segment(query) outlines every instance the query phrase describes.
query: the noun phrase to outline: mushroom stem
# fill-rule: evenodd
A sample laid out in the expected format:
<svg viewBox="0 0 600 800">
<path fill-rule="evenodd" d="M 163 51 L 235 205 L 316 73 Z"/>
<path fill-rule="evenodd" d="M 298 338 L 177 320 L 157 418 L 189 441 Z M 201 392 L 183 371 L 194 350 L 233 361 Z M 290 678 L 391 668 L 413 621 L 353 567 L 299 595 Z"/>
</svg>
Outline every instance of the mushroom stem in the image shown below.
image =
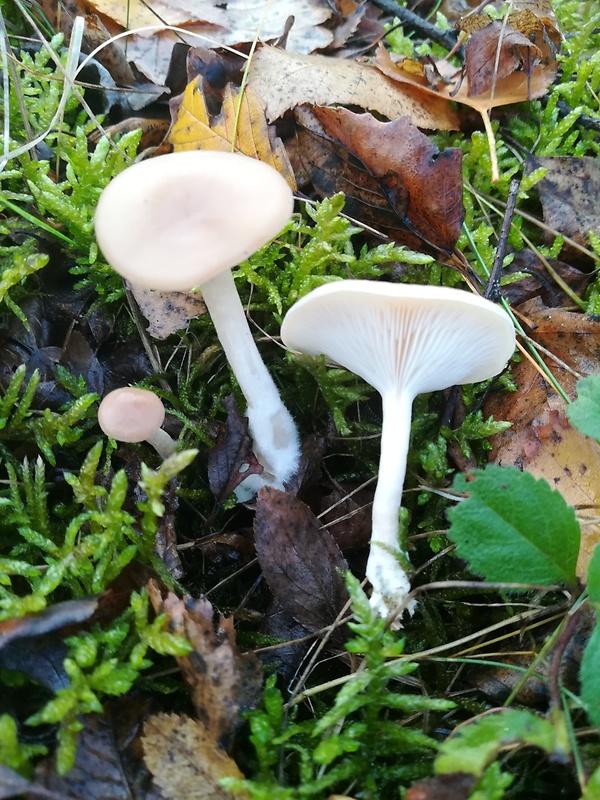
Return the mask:
<svg viewBox="0 0 600 800">
<path fill-rule="evenodd" d="M 245 487 L 253 493 L 263 485 L 271 485 L 281 489 L 297 469 L 300 455 L 299 437 L 293 418 L 282 402 L 278 390 L 259 353 L 249 328 L 244 310 L 238 295 L 231 271 L 227 270 L 201 284 L 202 296 L 209 312 L 225 354 L 247 403 L 247 415 L 251 434 L 253 438 L 255 455 L 264 468 L 263 475 L 250 477 L 254 485 L 258 479 L 258 485 Z"/>
<path fill-rule="evenodd" d="M 405 477 L 411 425 L 412 396 L 400 390 L 382 394 L 383 412 L 380 457 L 378 479 L 372 510 L 372 529 L 370 554 L 367 564 L 366 574 L 373 587 L 371 604 L 381 616 L 386 616 L 403 602 L 410 590 L 410 582 L 407 574 L 400 562 L 407 559 L 407 552 L 399 547 L 399 514 Z M 412 614 L 414 601 L 407 607 Z"/>
<path fill-rule="evenodd" d="M 167 459 L 175 452 L 176 443 L 167 432 L 160 428 L 155 433 L 147 437 L 146 440 L 157 452 L 162 458 Z"/>
</svg>

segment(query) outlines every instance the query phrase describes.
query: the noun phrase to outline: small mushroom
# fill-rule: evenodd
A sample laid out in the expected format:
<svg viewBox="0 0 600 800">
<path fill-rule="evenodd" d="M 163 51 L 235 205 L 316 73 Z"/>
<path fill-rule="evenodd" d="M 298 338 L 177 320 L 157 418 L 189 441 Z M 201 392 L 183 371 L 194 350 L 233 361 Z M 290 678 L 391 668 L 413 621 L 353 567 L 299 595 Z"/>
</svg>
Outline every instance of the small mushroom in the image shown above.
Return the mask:
<svg viewBox="0 0 600 800">
<path fill-rule="evenodd" d="M 295 424 L 258 352 L 231 274 L 231 268 L 248 257 L 275 236 L 289 220 L 293 210 L 293 194 L 285 179 L 270 165 L 242 155 L 216 151 L 187 151 L 162 156 L 133 165 L 111 181 L 100 197 L 95 216 L 96 235 L 103 253 L 114 269 L 131 282 L 148 288 L 169 291 L 183 291 L 199 287 L 229 363 L 247 402 L 247 414 L 256 456 L 264 468 L 263 475 L 253 475 L 243 482 L 237 497 L 251 496 L 262 485 L 282 487 L 296 471 L 299 459 L 299 439 Z"/>
<path fill-rule="evenodd" d="M 381 616 L 386 616 L 401 606 L 410 590 L 410 581 L 401 563 L 408 555 L 399 549 L 399 516 L 409 443 L 412 403 L 417 394 L 448 388 L 453 385 L 482 381 L 500 372 L 514 351 L 515 343 L 514 329 L 507 314 L 491 302 L 468 292 L 449 288 L 348 280 L 324 285 L 309 293 L 290 309 L 283 321 L 281 332 L 283 343 L 293 350 L 315 356 L 322 354 L 360 376 L 382 395 L 383 413 L 379 475 L 373 503 L 371 547 L 366 574 L 373 587 L 371 603 Z"/>
<path fill-rule="evenodd" d="M 175 442 L 168 433 L 161 428 L 165 415 L 165 410 L 161 399 L 151 391 L 133 387 L 124 387 L 115 390 L 106 395 L 101 402 L 98 411 L 98 422 L 103 432 L 109 437 L 122 442 L 136 442 L 147 441 L 164 458 L 168 458 L 175 451 Z"/>
</svg>

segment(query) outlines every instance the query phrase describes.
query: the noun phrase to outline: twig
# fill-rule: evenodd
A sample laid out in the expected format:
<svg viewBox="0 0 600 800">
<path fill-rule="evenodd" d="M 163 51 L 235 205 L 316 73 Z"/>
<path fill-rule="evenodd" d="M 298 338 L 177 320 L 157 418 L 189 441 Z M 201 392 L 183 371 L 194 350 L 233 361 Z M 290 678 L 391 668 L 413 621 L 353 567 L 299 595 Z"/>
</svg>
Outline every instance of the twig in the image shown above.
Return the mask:
<svg viewBox="0 0 600 800">
<path fill-rule="evenodd" d="M 514 179 L 511 182 L 502 226 L 497 246 L 493 265 L 485 292 L 484 297 L 494 302 L 499 302 L 500 298 L 500 277 L 511 225 L 515 209 L 518 192 L 520 184 L 519 180 Z"/>
<path fill-rule="evenodd" d="M 444 31 L 393 0 L 372 0 L 373 4 L 382 10 L 387 13 L 392 14 L 400 19 L 404 26 L 422 34 L 427 38 L 432 40 L 450 50 L 454 48 L 458 39 L 458 34 L 453 31 Z"/>
</svg>

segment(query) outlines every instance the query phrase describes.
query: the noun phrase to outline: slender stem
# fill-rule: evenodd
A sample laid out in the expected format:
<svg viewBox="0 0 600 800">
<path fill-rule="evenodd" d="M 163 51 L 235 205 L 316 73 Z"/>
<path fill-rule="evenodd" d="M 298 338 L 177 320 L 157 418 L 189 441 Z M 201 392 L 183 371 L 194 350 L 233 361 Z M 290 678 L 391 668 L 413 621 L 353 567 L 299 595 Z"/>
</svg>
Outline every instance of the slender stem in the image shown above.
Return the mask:
<svg viewBox="0 0 600 800">
<path fill-rule="evenodd" d="M 378 481 L 373 502 L 371 547 L 367 567 L 366 574 L 373 587 L 370 603 L 380 615 L 387 617 L 403 604 L 410 591 L 410 582 L 403 565 L 408 560 L 404 545 L 399 540 L 399 515 L 406 469 L 410 432 L 412 396 L 405 392 L 392 392 L 383 396 L 383 415 L 380 459 Z M 414 599 L 404 607 L 412 613 L 415 604 Z M 401 627 L 399 621 L 395 619 L 391 623 L 393 628 Z"/>
<path fill-rule="evenodd" d="M 398 394 L 394 393 L 383 397 L 383 416 L 378 481 L 374 497 L 372 512 L 372 542 L 381 542 L 386 548 L 397 549 L 399 545 L 398 536 L 398 516 L 401 505 L 403 486 L 405 478 L 411 420 L 412 398 L 403 393 Z"/>
<path fill-rule="evenodd" d="M 157 452 L 161 457 L 165 459 L 172 455 L 175 451 L 176 443 L 168 433 L 161 428 L 158 428 L 156 432 L 147 438 L 146 440 Z"/>
<path fill-rule="evenodd" d="M 230 270 L 227 270 L 201 285 L 201 291 L 227 359 L 247 402 L 247 413 L 250 431 L 253 437 L 255 454 L 265 469 L 262 484 L 268 483 L 282 487 L 295 471 L 299 460 L 299 439 L 295 424 L 289 412 L 282 402 L 278 390 L 259 353 L 250 331 L 242 305 Z"/>
</svg>

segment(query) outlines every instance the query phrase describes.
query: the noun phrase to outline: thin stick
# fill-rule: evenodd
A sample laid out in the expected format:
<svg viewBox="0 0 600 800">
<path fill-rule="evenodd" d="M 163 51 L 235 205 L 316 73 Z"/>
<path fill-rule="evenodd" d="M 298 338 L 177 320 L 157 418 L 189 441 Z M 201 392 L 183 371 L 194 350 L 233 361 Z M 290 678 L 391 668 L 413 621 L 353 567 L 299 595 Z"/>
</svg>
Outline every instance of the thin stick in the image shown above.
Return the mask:
<svg viewBox="0 0 600 800">
<path fill-rule="evenodd" d="M 515 179 L 511 181 L 505 213 L 492 268 L 484 295 L 485 298 L 497 303 L 500 299 L 500 278 L 510 230 L 514 213 L 520 182 L 519 180 Z"/>
</svg>

